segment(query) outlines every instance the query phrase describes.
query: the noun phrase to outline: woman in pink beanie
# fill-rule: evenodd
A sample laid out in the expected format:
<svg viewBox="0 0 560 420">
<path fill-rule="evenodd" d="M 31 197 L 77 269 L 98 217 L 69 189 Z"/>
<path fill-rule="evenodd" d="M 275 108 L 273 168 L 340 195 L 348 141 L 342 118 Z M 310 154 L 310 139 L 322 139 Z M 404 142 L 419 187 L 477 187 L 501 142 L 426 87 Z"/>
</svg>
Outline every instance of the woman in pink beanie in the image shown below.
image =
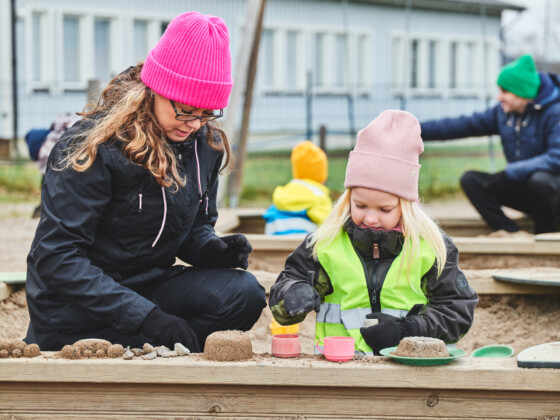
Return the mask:
<svg viewBox="0 0 560 420">
<path fill-rule="evenodd" d="M 398 345 L 402 338 L 410 336 L 434 337 L 449 343 L 456 343 L 470 328 L 478 299 L 458 265 L 458 251 L 452 241 L 422 209 L 418 201 L 419 156 L 423 150 L 419 121 L 412 115 L 403 111 L 389 110 L 383 112 L 358 134 L 356 147 L 350 154 L 346 172 L 345 191 L 324 223 L 301 244 L 287 259 L 285 268 L 271 288 L 269 305 L 276 320 L 283 326 L 301 322 L 311 310 L 317 311 L 316 326 L 316 340 L 330 336 L 349 336 L 355 338 L 355 354 L 377 355 L 382 349 Z"/>
<path fill-rule="evenodd" d="M 264 289 L 247 269 L 251 245 L 241 233 L 218 238 L 214 230 L 217 214 L 218 175 L 229 168 L 232 159 L 228 139 L 215 123 L 227 105 L 232 86 L 228 28 L 220 18 L 187 11 L 174 18 L 145 61 L 117 76 L 105 89 L 99 102 L 84 110 L 82 117 L 55 146 L 50 156 L 42 193 L 42 214 L 28 258 L 27 295 L 31 320 L 25 342 L 38 344 L 44 350 L 57 350 L 82 338 L 94 337 L 137 348 L 146 342 L 172 347 L 179 342 L 194 352 L 203 351 L 206 336 L 218 330 L 249 330 L 259 318 L 266 303 Z"/>
</svg>

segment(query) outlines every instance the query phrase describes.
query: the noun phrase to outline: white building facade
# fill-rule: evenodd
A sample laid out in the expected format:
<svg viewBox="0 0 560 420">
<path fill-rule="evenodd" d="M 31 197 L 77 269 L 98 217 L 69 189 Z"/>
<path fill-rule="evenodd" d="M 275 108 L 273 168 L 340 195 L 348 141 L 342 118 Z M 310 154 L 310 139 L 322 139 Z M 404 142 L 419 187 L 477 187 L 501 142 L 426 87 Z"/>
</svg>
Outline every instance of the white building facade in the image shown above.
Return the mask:
<svg viewBox="0 0 560 420">
<path fill-rule="evenodd" d="M 289 135 L 307 137 L 321 125 L 326 125 L 331 132 L 351 132 L 367 123 L 384 108 L 402 108 L 414 113 L 420 119 L 451 115 L 483 108 L 494 98 L 496 91 L 495 80 L 501 64 L 500 41 L 501 12 L 506 9 L 523 10 L 503 1 L 415 0 L 267 0 L 260 49 L 259 65 L 253 100 L 250 133 L 258 135 L 285 133 Z M 0 139 L 13 137 L 13 87 L 11 51 L 11 5 L 14 1 L 16 14 L 17 116 L 19 138 L 32 128 L 47 127 L 60 112 L 80 112 L 86 104 L 88 86 L 98 80 L 103 86 L 115 75 L 144 58 L 157 41 L 171 18 L 184 11 L 193 10 L 222 17 L 230 29 L 232 56 L 235 62 L 240 50 L 246 12 L 247 0 L 97 0 L 0 0 Z"/>
</svg>

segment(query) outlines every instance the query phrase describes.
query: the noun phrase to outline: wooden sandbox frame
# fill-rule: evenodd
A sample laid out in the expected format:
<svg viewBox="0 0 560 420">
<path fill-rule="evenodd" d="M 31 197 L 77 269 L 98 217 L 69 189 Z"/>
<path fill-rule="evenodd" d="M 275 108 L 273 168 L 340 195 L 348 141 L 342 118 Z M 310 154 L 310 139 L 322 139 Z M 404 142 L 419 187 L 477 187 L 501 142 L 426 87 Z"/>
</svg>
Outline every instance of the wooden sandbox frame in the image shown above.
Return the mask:
<svg viewBox="0 0 560 420">
<path fill-rule="evenodd" d="M 0 359 L 0 413 L 10 419 L 79 418 L 233 418 L 253 419 L 276 418 L 311 419 L 384 419 L 389 418 L 504 419 L 535 418 L 560 414 L 560 369 L 534 369 L 518 368 L 515 359 L 472 358 L 463 357 L 447 365 L 418 367 L 399 364 L 386 358 L 374 357 L 371 362 L 357 361 L 335 364 L 311 355 L 288 360 L 257 354 L 250 360 L 242 362 L 208 362 L 199 355 L 173 359 L 138 360 L 126 361 L 121 359 L 75 360 L 56 359 L 45 353 L 36 359 Z"/>
</svg>

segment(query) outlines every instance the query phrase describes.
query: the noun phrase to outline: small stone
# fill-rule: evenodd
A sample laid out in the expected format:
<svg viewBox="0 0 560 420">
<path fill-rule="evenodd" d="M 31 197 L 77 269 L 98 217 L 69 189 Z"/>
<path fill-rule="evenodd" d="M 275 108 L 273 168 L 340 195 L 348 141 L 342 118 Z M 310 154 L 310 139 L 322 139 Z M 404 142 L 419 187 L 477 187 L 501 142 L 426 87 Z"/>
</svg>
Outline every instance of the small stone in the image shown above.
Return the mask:
<svg viewBox="0 0 560 420">
<path fill-rule="evenodd" d="M 107 349 L 107 353 L 108 357 L 113 358 L 118 358 L 122 356 L 123 356 L 125 351 L 123 346 L 120 344 L 113 344 Z"/>
<path fill-rule="evenodd" d="M 3 349 L 1 350 L 0 351 L 0 358 L 5 358 L 9 357 L 9 352 L 7 350 Z"/>
<path fill-rule="evenodd" d="M 112 343 L 107 340 L 101 339 L 83 339 L 75 342 L 74 345 L 79 347 L 80 351 L 82 352 L 87 349 L 91 350 L 93 354 L 97 354 L 97 350 L 101 350 L 105 353 L 109 347 Z"/>
<path fill-rule="evenodd" d="M 148 354 L 154 351 L 154 347 L 150 344 L 149 343 L 145 343 L 143 346 L 143 351 L 147 354 Z"/>
<path fill-rule="evenodd" d="M 13 350 L 19 350 L 23 355 L 23 351 L 27 345 L 24 341 L 20 340 L 13 340 L 13 344 L 12 356 L 13 354 Z"/>
<path fill-rule="evenodd" d="M 14 357 L 18 358 L 23 356 L 23 355 L 22 351 L 18 349 L 14 349 L 13 351 L 12 349 L 12 357 Z"/>
<path fill-rule="evenodd" d="M 158 357 L 156 351 L 152 351 L 152 352 L 146 354 L 142 356 L 142 359 L 147 360 L 152 360 Z"/>
<path fill-rule="evenodd" d="M 155 348 L 155 350 L 157 353 L 157 355 L 161 357 L 164 352 L 168 352 L 171 350 L 165 346 L 159 346 Z"/>
<path fill-rule="evenodd" d="M 61 357 L 68 359 L 78 359 L 80 356 L 80 348 L 77 346 L 69 345 L 65 345 L 62 349 L 60 353 Z"/>
<path fill-rule="evenodd" d="M 82 353 L 82 357 L 85 358 L 92 358 L 93 356 L 93 352 L 89 349 L 85 349 Z"/>
<path fill-rule="evenodd" d="M 190 350 L 180 343 L 175 343 L 174 348 L 174 350 L 177 356 L 187 356 L 189 353 L 190 355 Z"/>
<path fill-rule="evenodd" d="M 39 346 L 36 344 L 31 344 L 29 345 L 28 345 L 24 348 L 23 353 L 24 357 L 26 357 L 30 358 L 39 356 L 41 354 Z"/>
<path fill-rule="evenodd" d="M 106 356 L 106 352 L 102 349 L 99 349 L 95 351 L 94 356 L 97 358 L 104 358 Z"/>
<path fill-rule="evenodd" d="M 145 354 L 144 350 L 137 348 L 133 348 L 130 350 L 134 355 L 135 357 L 139 357 Z"/>
<path fill-rule="evenodd" d="M 134 353 L 129 349 L 124 352 L 123 357 L 124 360 L 132 360 L 134 357 Z"/>
</svg>

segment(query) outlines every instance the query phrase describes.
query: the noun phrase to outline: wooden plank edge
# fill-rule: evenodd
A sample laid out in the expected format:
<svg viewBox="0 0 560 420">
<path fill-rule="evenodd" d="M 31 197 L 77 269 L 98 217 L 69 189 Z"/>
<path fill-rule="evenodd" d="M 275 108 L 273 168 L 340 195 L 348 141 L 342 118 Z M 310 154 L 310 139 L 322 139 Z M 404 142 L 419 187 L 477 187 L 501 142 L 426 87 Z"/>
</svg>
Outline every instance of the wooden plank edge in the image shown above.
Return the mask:
<svg viewBox="0 0 560 420">
<path fill-rule="evenodd" d="M 311 356 L 302 356 L 284 363 L 283 359 L 255 355 L 253 359 L 241 362 L 214 362 L 205 360 L 201 355 L 170 359 L 140 360 L 126 361 L 122 359 L 72 360 L 49 358 L 53 353 L 45 352 L 43 356 L 32 359 L 0 359 L 0 382 L 53 382 L 76 383 L 128 383 L 233 385 L 351 387 L 373 388 L 430 389 L 436 384 L 445 389 L 560 392 L 560 369 L 524 369 L 517 367 L 515 359 L 476 358 L 464 357 L 447 365 L 424 367 L 402 365 L 382 357 L 375 357 L 371 364 L 357 360 L 343 363 L 334 363 Z"/>
</svg>

